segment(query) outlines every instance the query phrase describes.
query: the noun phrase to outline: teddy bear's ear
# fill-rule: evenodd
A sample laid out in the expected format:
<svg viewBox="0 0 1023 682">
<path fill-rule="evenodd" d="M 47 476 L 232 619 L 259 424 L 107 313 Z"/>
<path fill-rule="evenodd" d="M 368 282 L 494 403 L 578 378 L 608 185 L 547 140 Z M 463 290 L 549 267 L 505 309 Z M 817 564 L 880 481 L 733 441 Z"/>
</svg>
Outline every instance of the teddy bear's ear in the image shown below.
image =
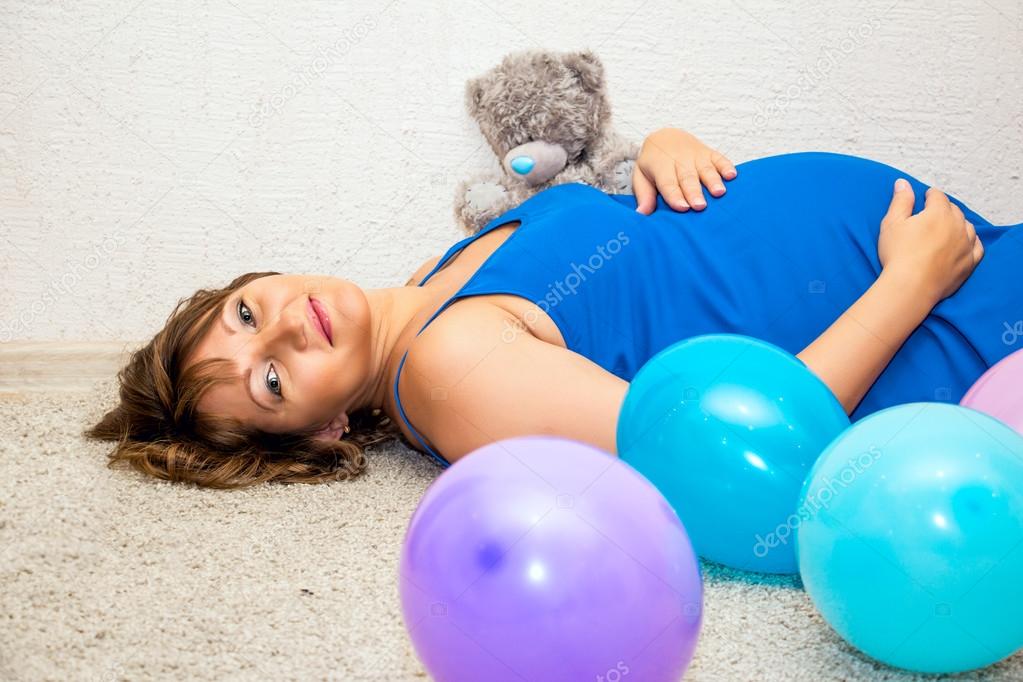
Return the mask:
<svg viewBox="0 0 1023 682">
<path fill-rule="evenodd" d="M 468 112 L 472 118 L 476 119 L 481 107 L 482 97 L 484 88 L 482 83 L 479 79 L 475 78 L 468 81 L 466 85 L 465 96 L 465 102 Z"/>
<path fill-rule="evenodd" d="M 583 51 L 566 54 L 563 60 L 566 66 L 575 73 L 583 87 L 589 91 L 594 92 L 602 88 L 604 84 L 604 71 L 602 63 L 596 55 L 590 50 Z"/>
</svg>

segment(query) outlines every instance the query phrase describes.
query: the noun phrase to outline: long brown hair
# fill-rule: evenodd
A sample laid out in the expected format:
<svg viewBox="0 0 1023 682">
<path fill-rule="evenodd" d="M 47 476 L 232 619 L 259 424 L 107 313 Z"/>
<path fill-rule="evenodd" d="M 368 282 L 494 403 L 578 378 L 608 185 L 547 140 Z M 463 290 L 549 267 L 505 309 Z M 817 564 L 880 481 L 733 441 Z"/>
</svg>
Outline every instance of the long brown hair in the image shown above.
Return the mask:
<svg viewBox="0 0 1023 682">
<path fill-rule="evenodd" d="M 365 447 L 402 435 L 382 410 L 364 408 L 349 415 L 350 432 L 337 441 L 316 440 L 304 434 L 276 434 L 264 432 L 234 419 L 198 413 L 196 407 L 201 397 L 211 386 L 235 378 L 230 359 L 208 358 L 182 369 L 183 363 L 217 319 L 214 313 L 234 291 L 252 281 L 278 272 L 252 272 L 237 277 L 222 289 L 201 289 L 189 298 L 179 300 L 164 326 L 145 346 L 135 350 L 118 374 L 120 403 L 82 434 L 91 439 L 118 442 L 106 463 L 111 467 L 123 462 L 142 472 L 170 481 L 186 481 L 207 487 L 236 488 L 269 481 L 311 483 L 352 478 L 366 469 Z"/>
</svg>

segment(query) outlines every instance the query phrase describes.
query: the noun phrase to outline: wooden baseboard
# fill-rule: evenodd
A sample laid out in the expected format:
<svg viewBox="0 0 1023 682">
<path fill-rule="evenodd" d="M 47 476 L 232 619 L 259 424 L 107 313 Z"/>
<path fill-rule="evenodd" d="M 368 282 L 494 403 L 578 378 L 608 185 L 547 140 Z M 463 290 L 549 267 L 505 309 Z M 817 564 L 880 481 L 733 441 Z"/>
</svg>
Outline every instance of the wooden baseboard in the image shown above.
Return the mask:
<svg viewBox="0 0 1023 682">
<path fill-rule="evenodd" d="M 0 344 L 0 394 L 23 393 L 46 391 L 69 391 L 74 392 L 91 390 L 101 381 L 114 378 L 137 345 L 130 342 L 13 342 Z"/>
</svg>

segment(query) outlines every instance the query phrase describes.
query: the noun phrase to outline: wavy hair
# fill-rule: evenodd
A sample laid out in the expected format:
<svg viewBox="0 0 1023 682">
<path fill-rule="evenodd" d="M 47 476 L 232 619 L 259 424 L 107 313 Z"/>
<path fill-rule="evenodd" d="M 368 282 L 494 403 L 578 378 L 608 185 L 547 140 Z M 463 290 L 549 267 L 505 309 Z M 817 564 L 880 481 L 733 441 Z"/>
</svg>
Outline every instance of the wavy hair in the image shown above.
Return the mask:
<svg viewBox="0 0 1023 682">
<path fill-rule="evenodd" d="M 237 488 L 265 482 L 310 483 L 350 479 L 366 470 L 365 447 L 401 436 L 400 429 L 379 409 L 362 408 L 349 415 L 350 432 L 334 442 L 315 439 L 305 434 L 272 434 L 249 426 L 236 419 L 205 414 L 195 410 L 201 397 L 211 386 L 237 378 L 228 358 L 208 358 L 182 369 L 184 361 L 216 322 L 215 312 L 234 291 L 257 278 L 279 274 L 274 272 L 250 272 L 237 277 L 222 289 L 202 289 L 178 302 L 163 327 L 146 345 L 134 351 L 118 374 L 120 403 L 82 434 L 89 439 L 117 442 L 106 463 L 112 468 L 121 463 L 158 478 L 217 488 Z"/>
</svg>

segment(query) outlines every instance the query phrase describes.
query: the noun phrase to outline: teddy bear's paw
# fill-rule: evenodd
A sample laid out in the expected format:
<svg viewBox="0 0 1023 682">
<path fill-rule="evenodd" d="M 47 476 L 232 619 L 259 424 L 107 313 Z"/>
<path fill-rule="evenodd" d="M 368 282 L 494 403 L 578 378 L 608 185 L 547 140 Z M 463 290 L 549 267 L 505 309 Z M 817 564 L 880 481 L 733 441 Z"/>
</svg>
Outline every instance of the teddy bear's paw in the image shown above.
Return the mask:
<svg viewBox="0 0 1023 682">
<path fill-rule="evenodd" d="M 632 194 L 632 178 L 635 164 L 635 160 L 626 159 L 617 164 L 610 179 L 613 186 L 613 193 L 620 194 Z"/>
<path fill-rule="evenodd" d="M 498 183 L 490 182 L 479 182 L 470 185 L 466 188 L 465 197 L 466 204 L 475 211 L 479 212 L 483 212 L 491 208 L 501 202 L 508 191 Z"/>
</svg>

